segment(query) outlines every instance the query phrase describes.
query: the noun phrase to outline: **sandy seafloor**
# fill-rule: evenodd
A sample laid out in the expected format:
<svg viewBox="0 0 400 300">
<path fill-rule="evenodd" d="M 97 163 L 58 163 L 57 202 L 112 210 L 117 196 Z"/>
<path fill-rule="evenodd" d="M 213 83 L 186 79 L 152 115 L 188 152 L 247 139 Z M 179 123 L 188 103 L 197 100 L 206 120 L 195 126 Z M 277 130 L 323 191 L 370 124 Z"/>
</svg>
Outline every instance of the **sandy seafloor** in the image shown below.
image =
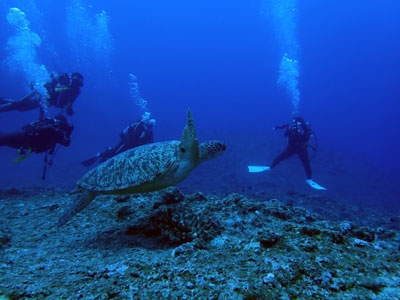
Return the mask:
<svg viewBox="0 0 400 300">
<path fill-rule="evenodd" d="M 83 211 L 62 228 L 57 228 L 56 223 L 63 211 L 77 196 L 68 189 L 39 186 L 5 186 L 0 191 L 0 299 L 364 299 L 400 299 L 400 217 L 398 206 L 392 205 L 400 197 L 395 185 L 391 185 L 381 173 L 361 162 L 322 152 L 312 166 L 319 182 L 330 187 L 327 193 L 312 191 L 305 185 L 303 171 L 298 162 L 287 162 L 270 174 L 245 174 L 242 167 L 260 160 L 262 156 L 249 152 L 247 157 L 254 157 L 254 162 L 249 161 L 237 151 L 227 151 L 224 156 L 201 166 L 182 184 L 163 191 L 139 195 L 99 196 Z M 240 149 L 240 145 L 232 145 L 235 150 Z"/>
</svg>

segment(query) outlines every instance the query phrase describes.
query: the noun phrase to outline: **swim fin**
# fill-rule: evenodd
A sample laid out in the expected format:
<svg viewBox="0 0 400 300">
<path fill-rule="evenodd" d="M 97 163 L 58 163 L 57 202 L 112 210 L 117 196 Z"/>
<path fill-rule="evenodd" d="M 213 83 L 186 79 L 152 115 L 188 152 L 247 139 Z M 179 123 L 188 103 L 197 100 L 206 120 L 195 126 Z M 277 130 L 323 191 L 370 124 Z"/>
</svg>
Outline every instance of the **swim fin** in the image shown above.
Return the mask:
<svg viewBox="0 0 400 300">
<path fill-rule="evenodd" d="M 14 163 L 17 163 L 25 159 L 29 156 L 32 151 L 32 150 L 33 149 L 29 148 L 27 153 L 21 151 L 21 149 L 19 149 L 17 150 L 18 154 L 19 154 L 23 155 L 13 160 Z"/>
<path fill-rule="evenodd" d="M 316 189 L 317 190 L 327 190 L 327 189 L 321 186 L 312 180 L 311 179 L 307 179 L 309 180 L 306 180 L 307 184 L 312 188 Z"/>
<path fill-rule="evenodd" d="M 248 170 L 250 173 L 261 172 L 270 170 L 270 167 L 268 166 L 248 166 Z"/>
<path fill-rule="evenodd" d="M 83 161 L 81 163 L 83 166 L 88 167 L 95 163 L 97 159 L 101 156 L 101 153 L 100 152 L 95 155 L 91 157 L 90 158 Z"/>
</svg>

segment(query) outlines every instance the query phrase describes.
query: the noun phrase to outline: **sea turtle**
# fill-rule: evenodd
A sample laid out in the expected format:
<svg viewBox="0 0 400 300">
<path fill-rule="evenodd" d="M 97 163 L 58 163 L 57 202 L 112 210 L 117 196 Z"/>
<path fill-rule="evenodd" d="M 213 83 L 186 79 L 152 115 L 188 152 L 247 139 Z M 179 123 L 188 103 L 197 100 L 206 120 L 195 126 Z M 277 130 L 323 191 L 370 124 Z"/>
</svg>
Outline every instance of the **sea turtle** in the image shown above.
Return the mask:
<svg viewBox="0 0 400 300">
<path fill-rule="evenodd" d="M 148 144 L 131 149 L 111 158 L 88 172 L 77 182 L 78 188 L 81 192 L 78 198 L 64 213 L 59 220 L 58 226 L 62 226 L 83 209 L 99 194 L 129 194 L 156 191 L 176 184 L 187 178 L 192 170 L 205 160 L 215 158 L 226 150 L 226 144 L 221 141 L 211 141 L 198 145 L 193 118 L 190 110 L 188 110 L 187 123 L 183 131 L 182 137 L 180 141 L 170 141 Z"/>
</svg>

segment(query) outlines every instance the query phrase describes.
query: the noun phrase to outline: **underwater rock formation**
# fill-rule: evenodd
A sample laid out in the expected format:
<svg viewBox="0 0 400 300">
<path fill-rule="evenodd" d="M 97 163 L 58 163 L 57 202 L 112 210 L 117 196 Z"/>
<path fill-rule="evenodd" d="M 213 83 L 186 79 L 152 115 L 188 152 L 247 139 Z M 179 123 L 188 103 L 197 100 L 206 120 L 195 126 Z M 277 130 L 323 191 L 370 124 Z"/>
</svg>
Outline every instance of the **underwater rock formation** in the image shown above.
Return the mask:
<svg viewBox="0 0 400 300">
<path fill-rule="evenodd" d="M 309 299 L 400 299 L 400 237 L 398 231 L 384 225 L 377 228 L 358 225 L 351 221 L 330 221 L 303 208 L 282 203 L 278 194 L 250 198 L 240 194 L 232 194 L 222 197 L 198 193 L 187 195 L 175 188 L 140 195 L 120 196 L 100 196 L 83 212 L 61 229 L 54 226 L 62 208 L 76 196 L 61 190 L 18 188 L 19 193 L 1 191 L 0 208 L 2 212 L 0 223 L 0 296 L 12 299 L 66 299 Z"/>
</svg>

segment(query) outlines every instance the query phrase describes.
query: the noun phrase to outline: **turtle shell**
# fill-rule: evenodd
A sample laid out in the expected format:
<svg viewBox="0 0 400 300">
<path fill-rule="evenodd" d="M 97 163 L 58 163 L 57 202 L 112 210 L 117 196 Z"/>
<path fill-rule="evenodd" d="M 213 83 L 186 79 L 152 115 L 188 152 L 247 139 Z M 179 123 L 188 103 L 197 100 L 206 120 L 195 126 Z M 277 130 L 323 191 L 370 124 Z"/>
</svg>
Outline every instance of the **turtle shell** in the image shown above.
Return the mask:
<svg viewBox="0 0 400 300">
<path fill-rule="evenodd" d="M 179 141 L 169 141 L 144 145 L 126 151 L 115 156 L 104 162 L 84 175 L 77 184 L 82 187 L 94 191 L 102 193 L 117 193 L 148 192 L 160 189 L 157 184 L 163 177 L 167 173 L 179 165 Z"/>
</svg>

